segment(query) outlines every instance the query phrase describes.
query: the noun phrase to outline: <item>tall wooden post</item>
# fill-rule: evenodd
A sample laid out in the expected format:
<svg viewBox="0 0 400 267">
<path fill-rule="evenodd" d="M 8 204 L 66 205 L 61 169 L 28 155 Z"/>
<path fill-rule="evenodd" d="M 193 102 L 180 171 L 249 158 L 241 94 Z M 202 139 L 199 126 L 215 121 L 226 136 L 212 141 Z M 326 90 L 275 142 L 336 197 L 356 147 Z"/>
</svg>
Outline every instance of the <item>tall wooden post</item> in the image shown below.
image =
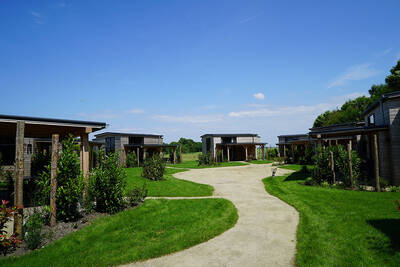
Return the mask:
<svg viewBox="0 0 400 267">
<path fill-rule="evenodd" d="M 179 148 L 179 153 L 180 157 L 180 161 L 181 163 L 183 159 L 182 158 L 182 150 L 180 145 Z"/>
<path fill-rule="evenodd" d="M 254 155 L 256 160 L 258 160 L 258 152 L 257 147 L 258 146 L 254 145 L 254 152 L 255 154 Z"/>
<path fill-rule="evenodd" d="M 88 133 L 86 133 L 81 135 L 81 170 L 82 170 L 85 181 L 85 188 L 83 196 L 84 201 L 86 201 L 88 187 L 89 181 L 89 146 Z"/>
<path fill-rule="evenodd" d="M 147 149 L 145 148 L 143 148 L 143 161 L 147 160 L 146 159 L 146 155 Z"/>
<path fill-rule="evenodd" d="M 221 159 L 223 163 L 224 161 L 224 150 L 222 146 L 221 148 Z"/>
<path fill-rule="evenodd" d="M 379 163 L 378 148 L 377 133 L 373 134 L 373 148 L 374 164 L 374 168 L 376 183 L 376 191 L 380 192 L 381 190 L 380 185 L 379 168 Z"/>
<path fill-rule="evenodd" d="M 349 174 L 351 183 L 351 187 L 354 188 L 353 172 L 352 167 L 351 150 L 352 145 L 352 141 L 350 139 L 347 145 L 348 162 Z"/>
<path fill-rule="evenodd" d="M 94 145 L 90 145 L 90 154 L 89 158 L 90 158 L 89 166 L 89 170 L 93 170 L 94 166 Z"/>
<path fill-rule="evenodd" d="M 245 160 L 248 161 L 248 150 L 246 145 L 245 148 Z"/>
<path fill-rule="evenodd" d="M 294 152 L 294 144 L 291 145 L 291 151 L 293 163 L 295 161 Z"/>
<path fill-rule="evenodd" d="M 283 145 L 283 155 L 285 161 L 286 155 L 286 145 Z"/>
<path fill-rule="evenodd" d="M 173 156 L 173 163 L 176 164 L 176 147 L 174 147 Z"/>
<path fill-rule="evenodd" d="M 137 161 L 137 165 L 139 168 L 140 164 L 140 155 L 139 151 L 140 153 L 139 148 L 138 146 L 136 150 Z"/>
<path fill-rule="evenodd" d="M 231 147 L 227 146 L 227 159 L 229 163 L 230 161 L 230 148 Z"/>
<path fill-rule="evenodd" d="M 262 155 L 264 161 L 265 159 L 265 149 L 264 145 L 261 146 L 262 150 Z"/>
<path fill-rule="evenodd" d="M 59 154 L 59 135 L 57 134 L 53 134 L 52 137 L 52 145 L 51 166 L 51 171 L 50 192 L 50 224 L 53 228 L 56 224 L 56 202 L 57 180 L 57 166 Z"/>
<path fill-rule="evenodd" d="M 334 156 L 332 151 L 330 151 L 330 160 L 331 170 L 333 178 L 333 182 L 335 185 L 336 181 L 336 177 L 334 163 Z"/>
<path fill-rule="evenodd" d="M 24 167 L 24 138 L 25 122 L 21 121 L 18 121 L 16 131 L 16 152 L 15 171 L 14 194 L 14 206 L 23 206 L 23 189 Z M 18 213 L 14 215 L 14 233 L 20 237 L 21 237 L 22 233 L 23 215 L 23 211 L 22 213 Z"/>
</svg>

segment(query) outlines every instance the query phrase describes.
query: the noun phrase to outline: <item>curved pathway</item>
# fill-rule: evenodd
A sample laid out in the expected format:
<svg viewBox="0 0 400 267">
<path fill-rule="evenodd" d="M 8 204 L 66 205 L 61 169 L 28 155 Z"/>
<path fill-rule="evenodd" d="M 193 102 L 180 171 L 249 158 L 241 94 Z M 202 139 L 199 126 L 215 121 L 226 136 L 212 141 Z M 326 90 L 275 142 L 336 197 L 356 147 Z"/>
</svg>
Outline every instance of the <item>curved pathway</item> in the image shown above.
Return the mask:
<svg viewBox="0 0 400 267">
<path fill-rule="evenodd" d="M 246 165 L 248 166 L 201 169 L 193 169 L 189 171 L 175 174 L 175 177 L 200 183 L 209 184 L 215 188 L 214 197 L 221 197 L 231 200 L 238 210 L 239 218 L 236 225 L 222 234 L 208 241 L 179 252 L 146 261 L 129 264 L 129 266 L 293 266 L 296 250 L 296 231 L 299 219 L 299 215 L 295 209 L 284 202 L 266 192 L 262 179 L 271 175 L 271 165 Z M 277 176 L 291 171 L 278 169 Z"/>
</svg>

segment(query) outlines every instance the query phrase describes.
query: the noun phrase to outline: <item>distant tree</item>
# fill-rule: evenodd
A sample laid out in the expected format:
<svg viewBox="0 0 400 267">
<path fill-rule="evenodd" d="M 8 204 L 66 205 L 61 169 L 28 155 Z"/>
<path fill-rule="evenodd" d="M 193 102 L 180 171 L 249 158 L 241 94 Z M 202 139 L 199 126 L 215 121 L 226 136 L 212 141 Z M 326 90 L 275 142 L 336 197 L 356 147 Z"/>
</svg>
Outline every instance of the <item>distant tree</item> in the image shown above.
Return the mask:
<svg viewBox="0 0 400 267">
<path fill-rule="evenodd" d="M 399 59 L 396 66 L 395 66 L 390 70 L 391 74 L 387 76 L 385 80 L 387 84 L 391 91 L 399 91 L 400 89 L 400 61 Z"/>
<path fill-rule="evenodd" d="M 171 142 L 170 145 L 177 145 L 181 146 L 182 152 L 183 153 L 187 153 L 200 152 L 202 149 L 202 143 L 200 142 L 196 142 L 193 140 L 192 139 L 180 138 L 178 142 Z"/>
</svg>

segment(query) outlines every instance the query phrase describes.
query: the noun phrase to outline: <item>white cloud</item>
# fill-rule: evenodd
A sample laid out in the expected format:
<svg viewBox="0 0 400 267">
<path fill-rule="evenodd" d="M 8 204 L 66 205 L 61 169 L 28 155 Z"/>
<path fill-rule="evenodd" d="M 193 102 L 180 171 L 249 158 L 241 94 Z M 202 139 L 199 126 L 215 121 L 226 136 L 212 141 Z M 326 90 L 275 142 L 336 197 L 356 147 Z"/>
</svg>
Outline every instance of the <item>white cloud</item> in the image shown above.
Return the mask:
<svg viewBox="0 0 400 267">
<path fill-rule="evenodd" d="M 184 123 L 199 124 L 204 123 L 217 122 L 222 121 L 223 117 L 224 116 L 219 114 L 217 115 L 192 115 L 194 116 L 186 115 L 181 116 L 165 115 L 157 115 L 153 116 L 153 120 L 154 119 L 165 122 L 176 123 Z"/>
<path fill-rule="evenodd" d="M 363 64 L 361 64 L 352 66 L 347 69 L 345 73 L 341 75 L 328 84 L 328 88 L 334 88 L 332 87 L 342 86 L 346 84 L 350 81 L 355 81 L 367 79 L 376 75 L 380 72 L 379 71 L 375 69 L 371 68 L 371 64 L 367 63 Z"/>
<path fill-rule="evenodd" d="M 39 12 L 31 11 L 30 14 L 31 14 L 33 18 L 35 23 L 38 24 L 44 24 L 44 22 L 42 16 Z"/>
<path fill-rule="evenodd" d="M 126 113 L 131 114 L 143 114 L 144 112 L 144 110 L 140 109 L 129 109 L 131 110 L 127 110 Z"/>
<path fill-rule="evenodd" d="M 263 93 L 257 93 L 253 95 L 254 98 L 258 100 L 263 100 L 265 97 Z"/>
</svg>

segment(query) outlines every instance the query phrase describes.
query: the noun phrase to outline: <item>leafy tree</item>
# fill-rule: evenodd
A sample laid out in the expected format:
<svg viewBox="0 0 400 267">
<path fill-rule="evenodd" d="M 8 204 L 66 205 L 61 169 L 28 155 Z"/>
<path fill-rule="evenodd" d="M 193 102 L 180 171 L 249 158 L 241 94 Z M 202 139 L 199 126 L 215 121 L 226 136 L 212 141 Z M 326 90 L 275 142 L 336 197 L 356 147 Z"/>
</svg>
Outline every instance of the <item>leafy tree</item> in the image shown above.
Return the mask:
<svg viewBox="0 0 400 267">
<path fill-rule="evenodd" d="M 397 65 L 395 66 L 390 70 L 391 74 L 387 76 L 385 80 L 387 84 L 391 91 L 399 91 L 400 89 L 400 59 L 397 63 Z"/>
</svg>

